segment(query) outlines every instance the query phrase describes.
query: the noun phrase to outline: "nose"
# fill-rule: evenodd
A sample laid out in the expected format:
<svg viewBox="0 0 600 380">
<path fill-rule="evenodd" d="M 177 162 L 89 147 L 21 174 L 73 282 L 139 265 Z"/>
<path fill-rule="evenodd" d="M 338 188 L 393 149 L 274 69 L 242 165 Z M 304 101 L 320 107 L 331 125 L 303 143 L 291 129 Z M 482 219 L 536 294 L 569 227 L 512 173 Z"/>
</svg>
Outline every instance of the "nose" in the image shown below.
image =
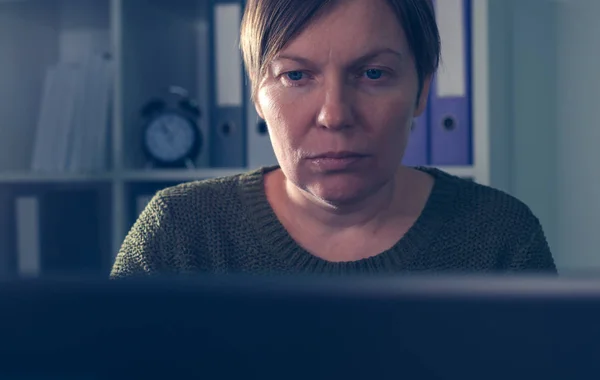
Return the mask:
<svg viewBox="0 0 600 380">
<path fill-rule="evenodd" d="M 324 93 L 324 100 L 319 111 L 317 122 L 320 127 L 332 130 L 340 130 L 349 128 L 352 124 L 351 92 L 342 81 L 336 80 L 330 80 L 326 82 L 322 89 Z"/>
</svg>

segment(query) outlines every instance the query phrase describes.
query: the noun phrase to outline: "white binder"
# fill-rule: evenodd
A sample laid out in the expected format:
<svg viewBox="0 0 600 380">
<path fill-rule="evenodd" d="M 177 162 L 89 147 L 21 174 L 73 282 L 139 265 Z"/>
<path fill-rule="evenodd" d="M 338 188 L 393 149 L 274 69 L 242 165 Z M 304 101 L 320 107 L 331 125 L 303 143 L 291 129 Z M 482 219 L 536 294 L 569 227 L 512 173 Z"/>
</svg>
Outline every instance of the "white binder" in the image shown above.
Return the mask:
<svg viewBox="0 0 600 380">
<path fill-rule="evenodd" d="M 40 245 L 39 222 L 39 212 L 38 199 L 33 196 L 16 197 L 15 204 L 15 209 L 17 240 L 16 238 L 17 248 L 17 266 L 19 276 L 26 277 L 34 277 L 40 275 L 41 265 Z"/>
</svg>

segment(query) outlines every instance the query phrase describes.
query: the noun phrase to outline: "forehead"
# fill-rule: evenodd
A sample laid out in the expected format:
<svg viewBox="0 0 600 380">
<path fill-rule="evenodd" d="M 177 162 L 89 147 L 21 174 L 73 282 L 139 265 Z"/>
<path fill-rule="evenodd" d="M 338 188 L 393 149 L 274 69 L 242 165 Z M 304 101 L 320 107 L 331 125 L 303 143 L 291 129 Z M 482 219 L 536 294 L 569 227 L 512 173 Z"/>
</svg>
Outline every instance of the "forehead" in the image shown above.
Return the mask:
<svg viewBox="0 0 600 380">
<path fill-rule="evenodd" d="M 342 59 L 351 59 L 367 51 L 387 48 L 403 52 L 407 52 L 407 41 L 402 27 L 396 14 L 385 0 L 340 0 L 332 8 L 309 24 L 302 32 L 282 49 L 281 54 L 292 54 L 313 59 L 320 58 L 325 59 L 335 57 Z"/>
</svg>

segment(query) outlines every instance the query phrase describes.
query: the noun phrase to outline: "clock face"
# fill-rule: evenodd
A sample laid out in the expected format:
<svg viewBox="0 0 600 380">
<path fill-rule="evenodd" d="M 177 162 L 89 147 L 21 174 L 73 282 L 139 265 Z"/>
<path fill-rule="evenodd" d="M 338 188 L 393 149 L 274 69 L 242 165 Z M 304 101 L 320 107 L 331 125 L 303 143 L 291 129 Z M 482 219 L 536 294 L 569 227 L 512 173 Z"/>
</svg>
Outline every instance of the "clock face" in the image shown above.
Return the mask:
<svg viewBox="0 0 600 380">
<path fill-rule="evenodd" d="M 183 117 L 174 113 L 168 113 L 160 116 L 154 119 L 146 129 L 145 142 L 149 153 L 157 159 L 166 163 L 173 162 L 183 159 L 192 150 L 196 136 L 194 132 L 195 127 L 190 121 Z"/>
</svg>

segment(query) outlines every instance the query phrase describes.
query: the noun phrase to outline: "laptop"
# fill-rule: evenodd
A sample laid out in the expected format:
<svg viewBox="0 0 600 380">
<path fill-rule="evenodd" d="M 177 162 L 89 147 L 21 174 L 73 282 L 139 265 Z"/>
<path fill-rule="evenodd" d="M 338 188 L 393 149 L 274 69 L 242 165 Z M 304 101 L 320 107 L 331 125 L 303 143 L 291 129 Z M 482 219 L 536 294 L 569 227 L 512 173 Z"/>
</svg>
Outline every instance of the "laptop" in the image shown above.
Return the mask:
<svg viewBox="0 0 600 380">
<path fill-rule="evenodd" d="M 349 378 L 372 379 L 585 379 L 600 376 L 600 278 L 562 278 L 534 276 L 430 276 L 364 277 L 267 277 L 231 275 L 120 280 L 59 279 L 0 281 L 0 379 L 280 379 Z"/>
</svg>

